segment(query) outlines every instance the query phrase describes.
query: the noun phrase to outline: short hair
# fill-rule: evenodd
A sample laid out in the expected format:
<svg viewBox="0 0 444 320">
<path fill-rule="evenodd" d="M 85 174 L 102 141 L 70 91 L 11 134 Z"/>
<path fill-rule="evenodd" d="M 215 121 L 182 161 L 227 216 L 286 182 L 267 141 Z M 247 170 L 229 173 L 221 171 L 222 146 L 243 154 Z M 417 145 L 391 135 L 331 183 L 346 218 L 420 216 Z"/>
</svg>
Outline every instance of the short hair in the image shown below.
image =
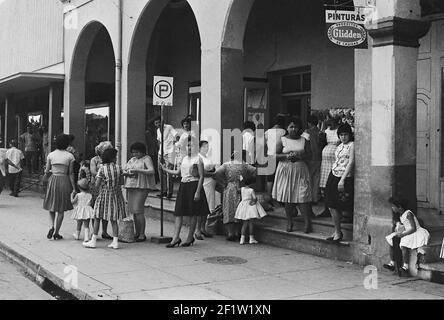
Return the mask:
<svg viewBox="0 0 444 320">
<path fill-rule="evenodd" d="M 153 123 L 157 121 L 161 121 L 162 120 L 161 116 L 159 116 L 155 117 L 152 121 Z"/>
<path fill-rule="evenodd" d="M 70 143 L 70 138 L 68 135 L 64 134 L 61 134 L 56 137 L 56 141 L 55 146 L 56 144 L 56 149 L 61 150 L 65 150 L 69 147 Z"/>
<path fill-rule="evenodd" d="M 256 124 L 255 126 L 254 122 L 250 121 L 246 121 L 244 124 L 244 130 L 250 130 L 255 131 L 256 129 Z"/>
<path fill-rule="evenodd" d="M 252 175 L 248 175 L 248 176 L 244 178 L 243 183 L 247 186 L 251 185 L 255 183 L 256 183 L 256 177 Z"/>
<path fill-rule="evenodd" d="M 290 117 L 288 120 L 288 126 L 292 123 L 294 123 L 299 129 L 299 130 L 298 134 L 301 135 L 304 131 L 304 129 L 303 124 L 301 119 L 297 117 Z"/>
<path fill-rule="evenodd" d="M 10 145 L 14 147 L 17 147 L 18 144 L 16 140 L 15 141 L 14 139 L 10 141 Z"/>
<path fill-rule="evenodd" d="M 118 152 L 116 149 L 112 148 L 113 149 L 108 149 L 103 152 L 101 157 L 103 165 L 104 164 L 108 164 L 113 163 L 116 159 Z"/>
<path fill-rule="evenodd" d="M 310 115 L 308 118 L 308 123 L 309 123 L 315 126 L 318 125 L 319 121 L 319 118 L 315 115 Z"/>
<path fill-rule="evenodd" d="M 349 134 L 350 138 L 350 141 L 353 141 L 354 139 L 354 135 L 351 126 L 347 123 L 343 123 L 345 124 L 341 124 L 338 129 L 337 132 L 338 137 L 342 134 Z"/>
<path fill-rule="evenodd" d="M 185 123 L 187 123 L 191 125 L 192 121 L 193 120 L 189 117 L 184 118 L 181 122 L 181 126 L 183 127 Z"/>
<path fill-rule="evenodd" d="M 130 148 L 130 152 L 136 151 L 140 152 L 146 155 L 147 149 L 145 145 L 145 144 L 139 142 L 135 142 L 137 143 L 132 144 Z"/>
<path fill-rule="evenodd" d="M 205 145 L 209 145 L 209 142 L 204 140 L 202 140 L 201 142 L 200 140 L 199 147 L 200 148 L 201 148 Z"/>
<path fill-rule="evenodd" d="M 278 125 L 283 128 L 285 127 L 286 123 L 285 117 L 282 115 L 277 115 L 274 119 L 273 123 L 275 124 L 273 125 Z"/>
<path fill-rule="evenodd" d="M 407 199 L 403 198 L 394 197 L 390 197 L 388 201 L 390 203 L 396 206 L 406 210 L 408 209 L 408 205 L 409 201 Z"/>
<path fill-rule="evenodd" d="M 68 135 L 69 139 L 70 143 L 71 143 L 75 140 L 75 136 L 72 134 L 70 134 Z"/>
</svg>

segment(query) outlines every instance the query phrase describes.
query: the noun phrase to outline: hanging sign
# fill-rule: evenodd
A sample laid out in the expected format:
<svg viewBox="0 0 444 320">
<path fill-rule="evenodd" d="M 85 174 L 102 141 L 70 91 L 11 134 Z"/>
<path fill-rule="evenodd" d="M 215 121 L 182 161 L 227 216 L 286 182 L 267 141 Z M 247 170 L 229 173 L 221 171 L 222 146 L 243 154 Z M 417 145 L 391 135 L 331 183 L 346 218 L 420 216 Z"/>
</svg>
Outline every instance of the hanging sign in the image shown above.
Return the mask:
<svg viewBox="0 0 444 320">
<path fill-rule="evenodd" d="M 174 83 L 174 78 L 170 77 L 166 77 L 154 76 L 153 95 L 153 106 L 173 106 Z"/>
<path fill-rule="evenodd" d="M 363 10 L 357 9 L 354 11 L 332 10 L 326 10 L 326 23 L 328 40 L 338 46 L 352 48 L 368 48 L 368 33 L 365 27 L 366 15 Z"/>
</svg>

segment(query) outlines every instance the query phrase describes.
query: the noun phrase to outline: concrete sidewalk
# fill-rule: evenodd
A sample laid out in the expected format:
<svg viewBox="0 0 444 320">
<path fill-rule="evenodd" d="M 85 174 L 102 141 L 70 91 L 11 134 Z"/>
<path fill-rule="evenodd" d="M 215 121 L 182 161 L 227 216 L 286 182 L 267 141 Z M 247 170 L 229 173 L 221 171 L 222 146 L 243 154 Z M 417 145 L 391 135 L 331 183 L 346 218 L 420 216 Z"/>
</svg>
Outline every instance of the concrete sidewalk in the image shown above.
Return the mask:
<svg viewBox="0 0 444 320">
<path fill-rule="evenodd" d="M 280 299 L 444 299 L 444 286 L 413 279 L 401 279 L 384 271 L 378 272 L 378 289 L 368 290 L 364 288 L 364 281 L 367 276 L 361 267 L 342 262 L 335 261 L 263 245 L 245 246 L 227 242 L 221 237 L 197 242 L 194 247 L 169 249 L 152 243 L 122 244 L 119 250 L 106 249 L 107 241 L 99 241 L 97 250 L 84 249 L 81 242 L 72 240 L 75 223 L 67 213 L 61 234 L 66 238 L 61 241 L 47 241 L 46 236 L 48 229 L 48 213 L 43 210 L 41 196 L 33 193 L 23 193 L 21 198 L 13 198 L 4 194 L 0 196 L 0 251 L 35 274 L 36 279 L 46 278 L 63 287 L 65 277 L 72 275 L 72 270 L 78 270 L 78 288 L 68 288 L 70 293 L 80 299 L 152 299 L 173 300 Z M 225 265 L 226 259 L 216 259 L 217 264 L 208 263 L 205 259 L 230 256 L 243 259 L 241 264 Z M 148 219 L 148 236 L 159 235 L 159 221 Z M 165 224 L 166 234 L 172 234 L 173 224 Z M 182 239 L 186 239 L 185 230 Z"/>
</svg>

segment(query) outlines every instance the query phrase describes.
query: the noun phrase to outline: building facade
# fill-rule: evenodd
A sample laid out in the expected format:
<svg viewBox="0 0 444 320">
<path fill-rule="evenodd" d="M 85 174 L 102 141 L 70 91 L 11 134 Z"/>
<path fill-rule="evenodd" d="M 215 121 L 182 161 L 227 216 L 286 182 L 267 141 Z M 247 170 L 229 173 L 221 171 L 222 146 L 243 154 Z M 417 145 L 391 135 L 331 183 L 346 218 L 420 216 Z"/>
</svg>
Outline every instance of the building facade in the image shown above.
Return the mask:
<svg viewBox="0 0 444 320">
<path fill-rule="evenodd" d="M 97 141 L 105 138 L 116 142 L 123 163 L 127 160 L 129 144 L 144 140 L 147 121 L 160 113 L 159 108 L 152 105 L 153 75 L 174 76 L 174 106 L 167 110 L 167 121 L 177 126 L 188 113 L 197 116 L 204 136 L 212 141 L 212 156 L 217 163 L 224 160 L 219 140 L 210 135 L 225 129 L 241 128 L 244 121 L 251 119 L 268 127 L 273 116 L 279 113 L 291 114 L 306 118 L 310 111 L 341 107 L 354 109 L 356 114 L 356 197 L 352 259 L 359 264 L 379 264 L 389 255 L 384 236 L 391 231 L 391 212 L 387 200 L 391 195 L 403 194 L 424 209 L 421 218 L 431 225 L 439 224 L 439 212 L 444 206 L 442 115 L 442 96 L 444 44 L 442 33 L 444 18 L 440 5 L 433 1 L 405 0 L 354 0 L 354 6 L 370 8 L 373 12 L 369 30 L 369 49 L 351 49 L 332 45 L 326 38 L 324 5 L 345 3 L 350 1 L 298 0 L 76 0 L 68 1 L 6 0 L 0 6 L 0 17 L 13 28 L 2 28 L 0 39 L 7 50 L 0 51 L 0 124 L 4 142 L 17 136 L 29 116 L 40 113 L 52 136 L 62 131 L 76 135 L 76 148 L 90 156 Z"/>
</svg>

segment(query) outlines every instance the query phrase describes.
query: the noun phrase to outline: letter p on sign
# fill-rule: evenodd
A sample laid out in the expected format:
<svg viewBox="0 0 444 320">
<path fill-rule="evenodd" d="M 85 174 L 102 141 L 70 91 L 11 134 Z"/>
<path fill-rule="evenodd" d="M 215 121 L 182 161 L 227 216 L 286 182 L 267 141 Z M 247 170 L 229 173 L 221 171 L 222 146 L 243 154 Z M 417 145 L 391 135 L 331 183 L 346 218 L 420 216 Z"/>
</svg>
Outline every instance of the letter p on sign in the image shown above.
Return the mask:
<svg viewBox="0 0 444 320">
<path fill-rule="evenodd" d="M 158 106 L 173 106 L 174 83 L 174 78 L 170 77 L 164 77 L 154 76 L 153 97 L 153 105 Z"/>
</svg>

